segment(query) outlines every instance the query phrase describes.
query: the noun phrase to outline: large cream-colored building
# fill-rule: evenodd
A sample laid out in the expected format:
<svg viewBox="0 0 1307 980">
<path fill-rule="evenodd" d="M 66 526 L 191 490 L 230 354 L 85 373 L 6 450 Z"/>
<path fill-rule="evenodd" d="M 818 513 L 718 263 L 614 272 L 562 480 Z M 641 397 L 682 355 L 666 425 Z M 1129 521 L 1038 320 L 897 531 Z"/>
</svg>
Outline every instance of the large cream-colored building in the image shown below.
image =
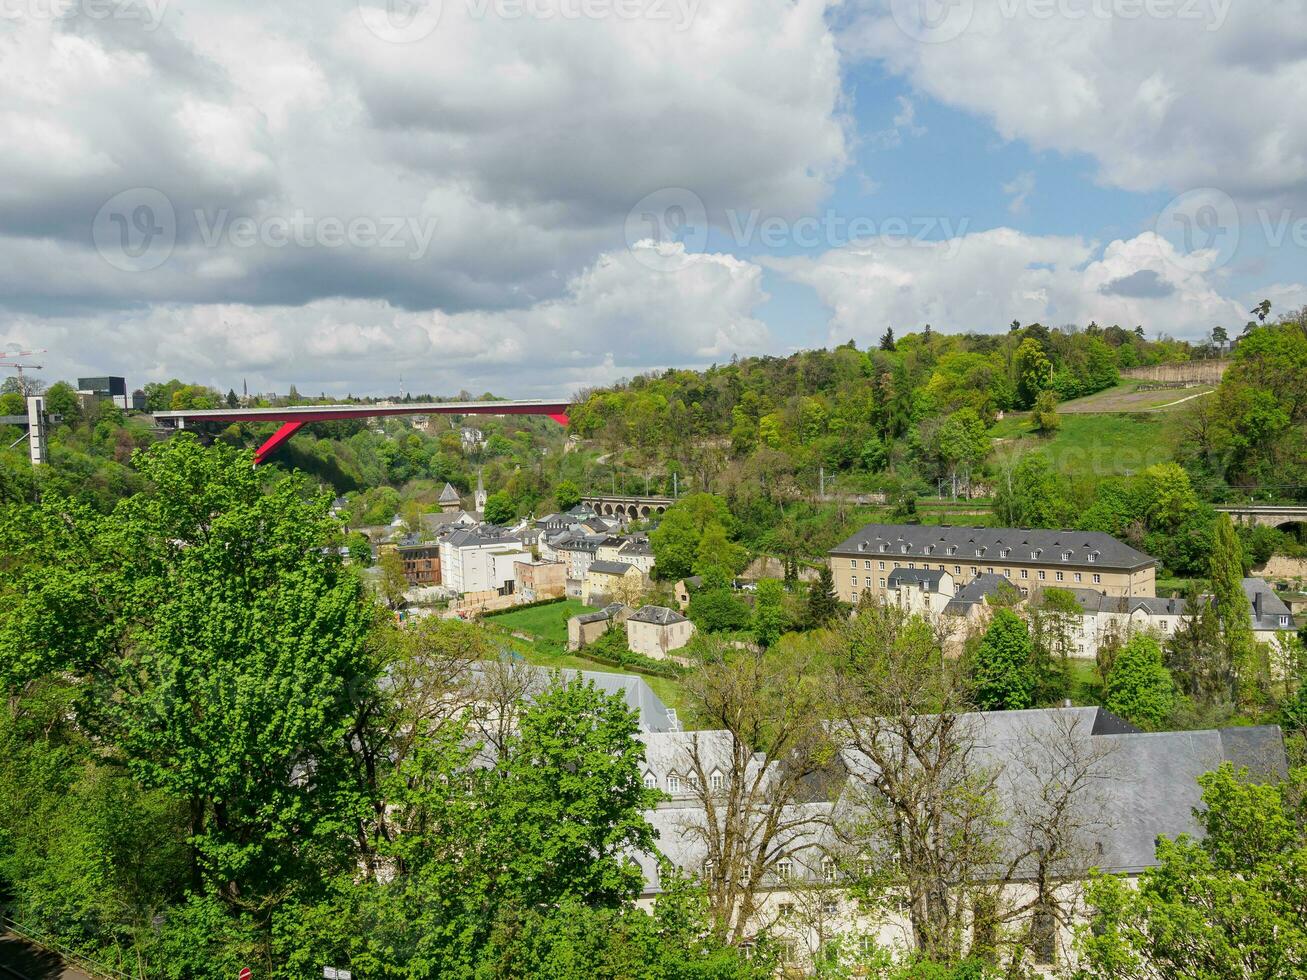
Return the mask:
<svg viewBox="0 0 1307 980">
<path fill-rule="evenodd" d="M 842 601 L 857 603 L 869 592 L 879 599 L 887 598 L 890 574 L 896 569 L 922 569 L 948 573 L 957 589 L 985 574 L 1005 577 L 1024 596 L 1045 587 L 1090 588 L 1110 596 L 1154 596 L 1157 560 L 1103 533 L 1086 531 L 870 524 L 829 552 L 835 587 Z"/>
</svg>

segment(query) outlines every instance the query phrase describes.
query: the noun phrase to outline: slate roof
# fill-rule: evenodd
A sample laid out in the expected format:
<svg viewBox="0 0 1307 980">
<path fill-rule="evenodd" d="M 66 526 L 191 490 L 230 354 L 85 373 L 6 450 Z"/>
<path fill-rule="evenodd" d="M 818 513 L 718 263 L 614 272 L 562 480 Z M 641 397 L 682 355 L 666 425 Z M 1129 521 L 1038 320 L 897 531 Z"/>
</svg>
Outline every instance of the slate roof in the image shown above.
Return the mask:
<svg viewBox="0 0 1307 980">
<path fill-rule="evenodd" d="M 657 733 L 675 731 L 679 728 L 675 712 L 665 705 L 645 680 L 637 675 L 590 671 L 582 671 L 566 668 L 557 671 L 565 681 L 573 681 L 579 677 L 583 682 L 592 683 L 605 694 L 621 694 L 628 708 L 638 710 L 640 731 L 648 733 Z M 549 668 L 521 665 L 523 669 L 539 674 L 541 690 L 547 685 L 554 670 Z M 480 664 L 474 664 L 471 668 L 473 675 L 478 676 L 483 672 Z"/>
<path fill-rule="evenodd" d="M 1002 575 L 984 573 L 977 576 L 960 589 L 945 607 L 945 614 L 966 616 L 971 607 L 994 595 L 1004 588 L 1014 590 L 1015 586 Z"/>
<path fill-rule="evenodd" d="M 1080 866 L 1066 871 L 1082 873 L 1090 864 L 1110 873 L 1133 873 L 1154 865 L 1154 844 L 1158 836 L 1202 835 L 1192 812 L 1201 802 L 1197 777 L 1227 761 L 1248 767 L 1253 778 L 1263 780 L 1286 775 L 1286 758 L 1280 730 L 1274 726 L 1186 732 L 1144 733 L 1102 708 L 1084 707 L 965 714 L 957 722 L 973 743 L 972 758 L 976 765 L 995 771 L 1005 837 L 1003 841 L 1007 860 L 1026 850 L 1027 820 L 1039 818 L 1036 789 L 1055 771 L 1065 768 L 1071 750 L 1093 774 L 1072 804 L 1084 815 L 1083 852 L 1073 858 Z M 826 845 L 839 849 L 823 819 L 849 807 L 866 780 L 875 774 L 867 757 L 847 748 L 840 757 L 849 778 L 832 786 L 833 797 L 787 807 L 786 823 L 805 823 L 783 846 L 791 852 L 795 877 L 816 877 Z M 694 827 L 703 825 L 704 812 L 695 799 L 683 792 L 681 798 L 663 804 L 647 816 L 659 831 L 659 850 L 683 869 L 698 871 L 705 857 L 704 841 Z M 719 731 L 645 734 L 647 772 L 653 773 L 664 790 L 668 773 L 686 774 L 687 750 L 698 738 L 709 773 L 716 755 L 725 774 L 730 756 L 729 733 Z M 647 892 L 659 890 L 655 861 L 642 859 Z M 749 767 L 756 774 L 764 759 L 755 755 Z M 810 823 L 793 819 L 805 816 L 819 818 Z M 1018 878 L 1029 868 L 1018 861 Z"/>
<path fill-rule="evenodd" d="M 461 500 L 459 493 L 447 481 L 439 497 L 439 503 L 444 504 L 459 504 Z"/>
<path fill-rule="evenodd" d="M 461 528 L 450 533 L 445 540 L 454 548 L 470 548 L 501 544 L 523 545 L 520 539 L 509 534 L 502 528 L 492 525 L 482 525 L 477 527 Z"/>
<path fill-rule="evenodd" d="M 578 623 L 585 624 L 612 620 L 618 611 L 619 613 L 623 607 L 620 603 L 613 603 L 598 610 L 588 613 L 578 614 L 575 618 Z"/>
<path fill-rule="evenodd" d="M 660 626 L 666 626 L 687 621 L 687 617 L 672 609 L 665 607 L 653 605 L 646 605 L 628 617 L 628 621 L 648 623 Z"/>
<path fill-rule="evenodd" d="M 644 557 L 653 555 L 652 549 L 647 539 L 633 538 L 626 541 L 620 549 L 619 553 L 625 555 L 630 555 Z"/>
<path fill-rule="evenodd" d="M 589 567 L 590 571 L 610 575 L 623 575 L 635 566 L 622 562 L 603 560 L 594 560 Z"/>
<path fill-rule="evenodd" d="M 1250 604 L 1254 631 L 1294 629 L 1295 622 L 1288 607 L 1265 581 L 1259 578 L 1244 578 L 1241 584 Z M 1287 625 L 1281 625 L 1280 620 L 1284 616 L 1288 617 Z"/>
<path fill-rule="evenodd" d="M 869 524 L 831 550 L 832 555 L 870 557 L 877 554 L 923 558 L 941 562 L 950 559 L 960 564 L 966 561 L 1055 564 L 1063 561 L 1062 554 L 1069 552 L 1068 565 L 1091 565 L 1119 570 L 1132 570 L 1155 565 L 1156 560 L 1104 533 L 1083 531 L 938 526 Z"/>
<path fill-rule="evenodd" d="M 924 569 L 912 569 L 898 568 L 889 573 L 888 584 L 891 589 L 903 585 L 926 585 L 934 591 L 938 591 L 942 579 L 946 573 L 938 570 Z"/>
</svg>

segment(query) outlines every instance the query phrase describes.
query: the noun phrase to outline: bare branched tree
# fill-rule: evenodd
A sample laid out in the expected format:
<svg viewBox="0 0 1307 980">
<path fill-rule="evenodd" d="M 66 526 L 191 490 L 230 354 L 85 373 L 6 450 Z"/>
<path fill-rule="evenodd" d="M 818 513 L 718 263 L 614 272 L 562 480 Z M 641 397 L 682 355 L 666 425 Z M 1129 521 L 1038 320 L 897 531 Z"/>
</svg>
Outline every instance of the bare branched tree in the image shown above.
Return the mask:
<svg viewBox="0 0 1307 980">
<path fill-rule="evenodd" d="M 472 729 L 496 755 L 503 754 L 510 739 L 516 731 L 521 717 L 531 699 L 543 692 L 549 686 L 550 678 L 546 672 L 520 661 L 505 659 L 485 661 L 477 667 L 469 686 L 470 702 L 468 714 Z"/>
<path fill-rule="evenodd" d="M 832 686 L 851 779 L 835 831 L 845 845 L 860 853 L 866 877 L 895 881 L 907 907 L 916 949 L 945 962 L 960 958 L 968 915 L 977 891 L 986 887 L 985 873 L 1000 858 L 995 772 L 978 759 L 974 727 L 964 714 L 969 705 L 957 666 L 945 658 L 928 623 L 890 606 L 871 605 L 838 631 L 834 646 L 837 669 Z"/>
<path fill-rule="evenodd" d="M 744 940 L 759 928 L 760 891 L 786 876 L 781 862 L 793 859 L 799 851 L 814 847 L 816 832 L 829 815 L 829 781 L 836 754 L 824 723 L 824 689 L 811 646 L 786 647 L 767 654 L 709 639 L 703 644 L 704 664 L 686 681 L 693 714 L 709 731 L 689 734 L 682 762 L 699 806 L 685 816 L 687 835 L 699 838 L 705 857 L 704 875 L 715 932 L 734 943 Z"/>
</svg>

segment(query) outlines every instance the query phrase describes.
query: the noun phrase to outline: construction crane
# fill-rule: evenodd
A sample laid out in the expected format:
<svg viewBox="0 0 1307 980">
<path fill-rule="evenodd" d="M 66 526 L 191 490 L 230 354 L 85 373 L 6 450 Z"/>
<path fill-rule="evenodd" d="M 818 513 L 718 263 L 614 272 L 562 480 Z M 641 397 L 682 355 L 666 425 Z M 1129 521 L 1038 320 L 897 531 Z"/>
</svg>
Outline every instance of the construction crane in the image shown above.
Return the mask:
<svg viewBox="0 0 1307 980">
<path fill-rule="evenodd" d="M 28 394 L 28 387 L 23 374 L 24 370 L 40 370 L 44 368 L 42 364 L 21 363 L 22 358 L 48 353 L 48 349 L 24 349 L 18 348 L 12 349 L 5 347 L 0 350 L 0 367 L 10 367 L 15 369 L 17 373 L 20 392 L 26 398 Z"/>
</svg>

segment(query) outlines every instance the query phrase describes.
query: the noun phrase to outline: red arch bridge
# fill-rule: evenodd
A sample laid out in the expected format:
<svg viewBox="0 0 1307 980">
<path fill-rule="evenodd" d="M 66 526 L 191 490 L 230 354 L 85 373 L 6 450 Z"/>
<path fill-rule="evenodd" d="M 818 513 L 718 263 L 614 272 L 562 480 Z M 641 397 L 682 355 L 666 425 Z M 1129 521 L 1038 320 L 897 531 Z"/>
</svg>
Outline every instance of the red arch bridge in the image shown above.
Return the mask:
<svg viewBox="0 0 1307 980">
<path fill-rule="evenodd" d="M 240 408 L 202 409 L 156 412 L 152 416 L 159 422 L 184 429 L 188 423 L 211 422 L 281 422 L 279 429 L 257 449 L 255 455 L 256 464 L 264 461 L 269 454 L 308 422 L 409 415 L 452 414 L 463 415 L 545 415 L 564 426 L 568 424 L 569 403 L 552 401 L 506 400 L 499 401 L 375 404 L 310 405 L 281 408 Z"/>
</svg>

